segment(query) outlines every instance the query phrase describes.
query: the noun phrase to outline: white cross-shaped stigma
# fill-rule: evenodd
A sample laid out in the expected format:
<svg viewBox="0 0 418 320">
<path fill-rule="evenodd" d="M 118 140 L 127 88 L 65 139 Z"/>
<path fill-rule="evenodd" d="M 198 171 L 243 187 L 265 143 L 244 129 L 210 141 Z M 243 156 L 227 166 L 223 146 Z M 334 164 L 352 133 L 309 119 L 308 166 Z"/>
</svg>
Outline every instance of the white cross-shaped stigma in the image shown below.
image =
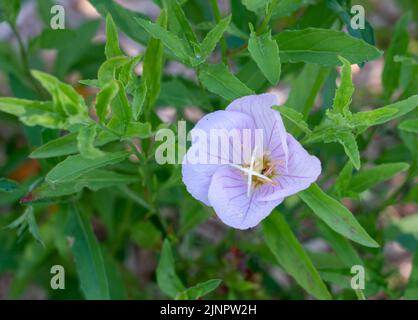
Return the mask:
<svg viewBox="0 0 418 320">
<path fill-rule="evenodd" d="M 255 176 L 260 178 L 269 182 L 272 182 L 272 180 L 264 175 L 254 170 L 255 159 L 257 147 L 255 147 L 252 154 L 251 159 L 250 166 L 249 168 L 245 168 L 239 165 L 233 164 L 229 164 L 233 167 L 238 169 L 242 171 L 248 175 L 247 186 L 247 195 L 249 198 L 251 194 L 252 182 L 252 177 Z"/>
</svg>

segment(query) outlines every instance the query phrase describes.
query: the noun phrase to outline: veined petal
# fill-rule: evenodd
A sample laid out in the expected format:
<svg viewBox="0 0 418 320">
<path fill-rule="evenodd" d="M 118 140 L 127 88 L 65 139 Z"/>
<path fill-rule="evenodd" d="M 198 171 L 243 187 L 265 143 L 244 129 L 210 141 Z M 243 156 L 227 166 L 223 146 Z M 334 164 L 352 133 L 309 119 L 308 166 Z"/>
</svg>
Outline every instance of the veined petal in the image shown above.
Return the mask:
<svg viewBox="0 0 418 320">
<path fill-rule="evenodd" d="M 296 139 L 291 135 L 287 133 L 287 144 L 289 149 L 288 164 L 287 172 L 281 172 L 278 166 L 278 177 L 274 178 L 275 186 L 268 185 L 262 186 L 259 200 L 270 201 L 286 197 L 308 188 L 312 183 L 316 181 L 321 172 L 321 164 L 318 158 L 310 155 Z"/>
<path fill-rule="evenodd" d="M 240 160 L 244 154 L 242 151 L 242 129 L 247 129 L 254 130 L 254 123 L 251 117 L 243 113 L 226 111 L 217 111 L 206 115 L 201 119 L 191 131 L 192 145 L 187 152 L 182 164 L 182 177 L 188 191 L 192 196 L 209 206 L 208 193 L 209 186 L 213 175 L 218 168 L 226 163 L 233 163 L 235 154 Z M 210 150 L 211 129 L 215 131 L 218 129 L 226 130 L 227 134 L 233 130 L 237 130 L 241 137 L 237 142 L 238 146 L 234 144 L 231 136 L 228 143 L 224 145 L 220 142 L 217 150 Z M 193 155 L 195 156 L 193 161 L 191 161 Z M 215 159 L 215 165 L 211 161 Z M 202 132 L 204 136 L 199 136 Z"/>
<path fill-rule="evenodd" d="M 272 201 L 259 201 L 259 189 L 255 189 L 248 197 L 247 192 L 247 181 L 246 176 L 237 169 L 229 166 L 225 166 L 218 169 L 213 176 L 209 189 L 209 201 L 219 218 L 226 224 L 232 227 L 244 230 L 256 226 L 262 220 L 269 215 L 274 208 L 284 200 L 280 199 Z"/>
<path fill-rule="evenodd" d="M 228 111 L 236 111 L 244 113 L 252 117 L 254 121 L 256 128 L 263 129 L 263 150 L 270 152 L 273 159 L 280 159 L 285 160 L 285 168 L 287 164 L 288 148 L 286 141 L 287 133 L 282 120 L 280 113 L 270 108 L 278 103 L 277 96 L 268 93 L 266 94 L 246 96 L 233 101 L 226 109 Z"/>
</svg>

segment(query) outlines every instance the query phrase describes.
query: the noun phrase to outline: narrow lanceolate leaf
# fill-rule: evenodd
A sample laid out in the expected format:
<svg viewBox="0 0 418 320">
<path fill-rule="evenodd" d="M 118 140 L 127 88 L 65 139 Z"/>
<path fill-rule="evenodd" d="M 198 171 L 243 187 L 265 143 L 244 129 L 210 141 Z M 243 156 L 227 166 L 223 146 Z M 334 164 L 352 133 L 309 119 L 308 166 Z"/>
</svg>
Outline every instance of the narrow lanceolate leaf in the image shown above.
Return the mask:
<svg viewBox="0 0 418 320">
<path fill-rule="evenodd" d="M 281 63 L 296 63 L 300 62 L 311 63 L 315 63 L 323 65 L 340 65 L 341 63 L 337 56 L 341 56 L 353 64 L 357 64 L 379 58 L 382 53 L 376 48 L 359 39 L 357 39 L 343 32 L 334 30 L 314 28 L 309 28 L 301 30 L 282 31 L 273 38 L 278 42 L 280 50 Z"/>
<path fill-rule="evenodd" d="M 182 8 L 178 2 L 177 0 L 163 0 L 167 9 L 168 13 L 172 12 L 181 30 L 185 37 L 188 41 L 190 45 L 190 48 L 192 48 L 192 43 L 197 44 L 198 41 L 196 36 L 189 21 L 186 16 Z"/>
<path fill-rule="evenodd" d="M 78 209 L 73 205 L 70 209 L 70 216 L 66 232 L 75 261 L 77 273 L 78 273 L 81 289 L 86 299 L 94 300 L 103 299 L 110 299 L 109 286 L 102 254 L 98 243 L 93 231 L 90 223 Z"/>
<path fill-rule="evenodd" d="M 160 93 L 161 87 L 161 77 L 163 69 L 164 55 L 164 48 L 163 43 L 160 39 L 153 37 L 149 41 L 144 57 L 143 68 L 143 73 L 140 91 L 135 94 L 144 94 L 145 96 L 142 104 L 146 116 L 148 116 L 154 104 Z M 159 18 L 157 22 L 162 28 L 167 28 L 167 14 L 165 10 L 162 10 Z M 137 105 L 140 101 L 136 100 L 134 106 L 134 118 L 137 119 L 142 112 L 141 105 Z"/>
<path fill-rule="evenodd" d="M 46 177 L 46 181 L 50 183 L 60 183 L 77 179 L 81 175 L 94 169 L 97 169 L 109 165 L 115 164 L 122 161 L 128 157 L 129 153 L 127 152 L 115 152 L 113 153 L 107 153 L 103 156 L 95 159 L 88 159 L 84 158 L 80 155 L 70 156 L 63 161 L 58 164 L 48 173 Z"/>
<path fill-rule="evenodd" d="M 401 172 L 405 171 L 409 168 L 409 164 L 400 162 L 398 163 L 388 163 L 379 165 L 370 169 L 364 170 L 353 176 L 350 182 L 349 186 L 349 190 L 355 192 L 359 193 L 365 191 L 371 187 L 381 182 L 388 180 Z"/>
<path fill-rule="evenodd" d="M 227 67 L 223 64 L 203 64 L 199 69 L 199 79 L 208 90 L 228 100 L 233 100 L 240 97 L 253 94 L 255 93 L 250 89 L 230 72 Z"/>
<path fill-rule="evenodd" d="M 113 80 L 104 85 L 102 89 L 99 92 L 96 97 L 96 113 L 101 123 L 105 123 L 106 117 L 108 111 L 108 107 L 112 101 L 116 96 L 117 95 L 119 90 L 119 86 L 117 82 Z"/>
<path fill-rule="evenodd" d="M 187 299 L 192 300 L 196 300 L 206 295 L 214 290 L 221 284 L 222 280 L 220 279 L 213 279 L 198 284 L 192 287 L 191 287 L 180 293 L 176 296 L 176 300 L 185 300 Z"/>
<path fill-rule="evenodd" d="M 87 115 L 87 107 L 83 98 L 77 92 L 73 87 L 67 84 L 60 81 L 55 77 L 49 74 L 39 71 L 33 70 L 32 74 L 52 96 L 57 113 L 58 112 L 64 114 L 68 116 L 73 116 L 78 114 Z"/>
<path fill-rule="evenodd" d="M 404 100 L 400 101 L 394 103 L 381 108 L 376 109 L 371 111 L 359 112 L 353 115 L 352 121 L 355 123 L 360 123 L 369 119 L 372 123 L 372 125 L 377 125 L 382 124 L 402 116 L 412 111 L 418 107 L 418 95 L 414 95 Z M 378 115 L 378 118 L 373 116 Z"/>
<path fill-rule="evenodd" d="M 164 45 L 173 52 L 173 54 L 177 56 L 182 62 L 189 64 L 191 60 L 191 56 L 192 54 L 188 48 L 186 43 L 181 39 L 177 36 L 158 24 L 153 23 L 149 21 L 139 18 L 135 19 L 149 34 L 153 38 L 161 40 Z"/>
<path fill-rule="evenodd" d="M 344 151 L 351 161 L 356 169 L 358 170 L 361 166 L 360 155 L 358 147 L 354 134 L 348 131 L 343 131 L 339 133 L 337 137 L 337 141 L 344 147 Z"/>
<path fill-rule="evenodd" d="M 110 13 L 106 16 L 106 37 L 105 54 L 107 58 L 108 59 L 114 57 L 123 55 L 123 54 L 119 46 L 119 43 L 118 32 L 115 24 Z"/>
<path fill-rule="evenodd" d="M 353 165 L 351 161 L 347 161 L 347 162 L 339 174 L 337 178 L 335 183 L 334 188 L 338 196 L 340 196 L 340 197 L 346 192 L 350 182 L 352 176 L 353 166 Z"/>
<path fill-rule="evenodd" d="M 77 143 L 79 151 L 82 157 L 89 159 L 93 159 L 105 156 L 104 152 L 94 147 L 94 143 L 96 135 L 96 125 L 95 124 L 87 126 L 80 128 L 77 137 Z"/>
<path fill-rule="evenodd" d="M 354 265 L 364 265 L 360 257 L 357 252 L 349 241 L 344 237 L 332 230 L 325 224 L 318 220 L 318 224 L 321 235 L 323 235 L 325 239 L 331 246 L 335 251 L 337 255 L 340 259 L 346 266 L 346 267 L 350 268 Z"/>
<path fill-rule="evenodd" d="M 410 13 L 406 14 L 397 22 L 390 46 L 386 53 L 385 58 L 385 63 L 382 75 L 382 81 L 384 89 L 384 93 L 387 98 L 391 97 L 392 93 L 396 90 L 399 85 L 400 80 L 401 68 L 401 64 L 393 60 L 396 55 L 405 55 L 408 49 L 409 41 L 409 36 L 407 28 L 410 18 Z"/>
<path fill-rule="evenodd" d="M 156 272 L 157 278 L 157 282 L 161 290 L 167 295 L 173 298 L 177 297 L 177 294 L 185 290 L 184 286 L 181 281 L 178 277 L 175 270 L 175 264 L 173 254 L 172 254 L 170 242 L 166 239 L 163 244 L 161 255 L 158 264 Z"/>
<path fill-rule="evenodd" d="M 88 0 L 96 9 L 100 13 L 102 17 L 106 17 L 108 13 L 110 13 L 116 24 L 122 31 L 132 39 L 142 44 L 146 44 L 148 37 L 147 33 L 136 23 L 135 18 L 139 17 L 144 18 L 148 18 L 142 14 L 127 9 L 114 1 L 104 0 Z"/>
<path fill-rule="evenodd" d="M 352 115 L 350 122 L 353 127 L 369 127 L 383 123 L 387 121 L 393 116 L 398 113 L 398 109 L 389 107 L 378 108 L 373 110 L 367 111 L 358 112 Z"/>
<path fill-rule="evenodd" d="M 351 77 L 351 63 L 343 57 L 339 57 L 339 58 L 343 64 L 341 75 L 341 82 L 337 90 L 334 98 L 333 107 L 334 111 L 346 115 L 349 111 L 349 107 L 352 100 L 352 96 L 354 92 L 354 88 Z"/>
<path fill-rule="evenodd" d="M 206 60 L 215 48 L 217 44 L 221 39 L 224 33 L 227 29 L 230 23 L 231 19 L 231 15 L 229 15 L 221 20 L 212 30 L 208 33 L 201 44 L 201 52 L 202 60 Z"/>
<path fill-rule="evenodd" d="M 72 180 L 61 183 L 52 184 L 47 182 L 34 189 L 32 193 L 35 200 L 46 198 L 51 198 L 60 197 L 80 192 L 85 188 L 95 191 L 105 188 L 117 186 L 121 186 L 136 182 L 137 182 L 137 178 L 135 176 L 125 175 L 110 171 L 101 169 L 99 169 L 90 171 L 79 176 L 76 180 Z"/>
<path fill-rule="evenodd" d="M 321 279 L 318 273 L 310 259 L 297 239 L 282 215 L 278 212 L 274 212 L 262 222 L 262 226 L 265 239 L 268 246 L 282 268 L 295 279 L 297 283 L 305 289 L 311 295 L 318 299 L 332 299 L 332 298 L 327 288 Z"/>
<path fill-rule="evenodd" d="M 118 88 L 118 92 L 113 100 L 112 105 L 112 120 L 116 120 L 118 123 L 122 123 L 124 128 L 123 132 L 126 128 L 127 124 L 133 119 L 133 114 L 132 109 L 129 103 L 125 88 L 121 81 L 116 81 Z M 120 129 L 118 125 L 118 127 L 113 129 Z"/>
<path fill-rule="evenodd" d="M 30 157 L 36 159 L 49 158 L 53 157 L 64 156 L 72 154 L 77 153 L 78 149 L 77 142 L 77 137 L 78 133 L 74 132 L 50 141 L 36 149 L 30 154 Z M 102 131 L 98 133 L 93 146 L 101 146 L 113 141 L 119 140 L 119 137 L 107 131 Z"/>
<path fill-rule="evenodd" d="M 303 201 L 312 209 L 314 213 L 328 225 L 333 230 L 351 240 L 368 247 L 380 247 L 368 234 L 354 217 L 350 211 L 339 202 L 329 196 L 320 189 L 316 184 L 312 184 L 309 188 L 299 193 L 298 194 Z"/>
<path fill-rule="evenodd" d="M 284 106 L 274 106 L 273 109 L 279 111 L 283 116 L 294 124 L 294 125 L 307 134 L 311 134 L 311 130 L 310 130 L 308 125 L 303 119 L 303 115 L 300 113 L 291 108 Z"/>
<path fill-rule="evenodd" d="M 252 29 L 250 38 L 248 44 L 248 49 L 252 58 L 257 64 L 260 69 L 269 82 L 274 85 L 278 83 L 280 78 L 281 70 L 281 66 L 279 52 L 279 48 L 276 41 L 272 40 L 271 35 L 271 31 L 259 36 Z"/>
<path fill-rule="evenodd" d="M 40 125 L 47 128 L 56 129 L 66 129 L 70 126 L 67 121 L 66 116 L 55 111 L 54 104 L 48 100 L 48 102 L 28 100 L 15 98 L 0 98 L 0 111 L 17 116 L 21 122 L 29 126 Z"/>
<path fill-rule="evenodd" d="M 412 133 L 418 133 L 418 118 L 414 119 L 412 119 L 403 121 L 398 127 L 401 130 Z"/>
<path fill-rule="evenodd" d="M 141 85 L 134 91 L 133 96 L 132 105 L 132 109 L 135 122 L 137 119 L 138 121 L 138 119 L 144 108 L 144 104 L 147 96 L 148 90 L 147 86 L 143 83 L 141 83 Z"/>
</svg>

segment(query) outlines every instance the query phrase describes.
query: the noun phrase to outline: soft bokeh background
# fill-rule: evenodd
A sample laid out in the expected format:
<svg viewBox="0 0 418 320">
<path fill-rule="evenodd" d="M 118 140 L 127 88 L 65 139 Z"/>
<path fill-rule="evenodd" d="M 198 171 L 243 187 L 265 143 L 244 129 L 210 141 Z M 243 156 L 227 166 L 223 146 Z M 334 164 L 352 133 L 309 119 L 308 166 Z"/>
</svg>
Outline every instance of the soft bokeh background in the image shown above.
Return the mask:
<svg viewBox="0 0 418 320">
<path fill-rule="evenodd" d="M 225 270 L 225 274 L 239 272 L 244 284 L 248 284 L 249 297 L 268 297 L 267 292 L 258 293 L 257 267 L 247 267 L 252 263 L 242 249 L 232 246 L 232 239 L 242 239 L 251 234 L 245 233 L 233 236 L 233 232 L 213 217 L 196 227 L 195 236 L 188 240 L 200 244 L 200 251 L 213 250 L 215 254 L 200 263 L 202 267 L 209 268 L 220 263 Z M 28 132 L 24 132 L 20 124 L 1 113 L 0 118 L 0 167 L 9 177 L 18 181 L 24 181 L 37 173 L 41 168 L 36 160 L 29 160 L 26 156 L 28 152 Z M 154 251 L 137 245 L 143 239 L 135 240 L 127 244 L 126 255 L 123 261 L 124 268 L 129 271 L 130 282 L 134 292 L 139 291 L 135 298 L 158 296 L 157 289 L 151 284 L 156 264 L 156 256 Z M 375 29 L 378 48 L 385 50 L 390 42 L 395 23 L 405 11 L 404 1 L 388 0 L 355 1 L 366 8 L 366 17 Z M 356 88 L 353 105 L 375 107 L 379 106 L 382 89 L 381 77 L 384 57 L 368 63 L 362 70 L 356 65 L 352 67 L 354 81 Z M 394 288 L 405 286 L 411 271 L 412 252 L 401 246 L 398 241 L 386 241 L 383 251 L 383 269 L 391 275 L 386 278 Z M 26 0 L 23 5 L 18 21 L 18 28 L 25 44 L 42 30 L 42 18 L 35 1 Z M 55 2 L 64 4 L 66 11 L 66 24 L 70 27 L 76 27 L 86 21 L 101 18 L 94 8 L 85 0 L 63 0 Z M 388 207 L 381 215 L 380 228 L 386 228 L 388 221 L 399 221 L 418 212 L 417 201 L 406 204 L 395 204 Z M 382 138 L 376 137 L 363 154 L 370 160 L 388 151 L 387 158 L 390 159 L 393 146 L 398 142 L 394 136 L 386 135 Z M 309 221 L 305 224 L 299 226 L 299 237 L 307 249 L 314 252 L 325 252 L 329 250 L 328 244 L 319 237 L 312 236 Z M 159 7 L 150 0 L 116 0 L 122 5 L 132 10 L 143 13 L 154 19 L 159 15 Z M 20 297 L 26 299 L 44 299 L 48 297 L 48 293 L 34 281 L 29 281 L 29 285 L 23 291 Z M 195 81 L 195 72 L 176 62 L 171 62 L 166 65 L 166 74 L 181 75 Z M 273 281 L 285 288 L 292 287 L 292 281 L 278 267 L 268 266 Z M 122 34 L 120 36 L 121 46 L 128 55 L 135 56 L 145 48 Z M 75 70 L 65 76 L 65 80 L 73 85 L 87 97 L 94 96 L 94 91 L 76 84 L 81 75 Z M 13 278 L 11 272 L 0 272 L 0 299 L 6 298 Z M 168 122 L 173 121 L 177 118 L 175 106 L 161 105 L 158 112 L 161 119 Z M 17 41 L 9 27 L 4 23 L 0 23 L 0 41 L 11 43 L 17 48 Z M 279 86 L 269 89 L 284 103 L 289 93 L 290 85 L 286 80 L 280 82 Z M 0 68 L 0 96 L 11 96 L 12 92 L 8 79 Z M 56 58 L 56 50 L 43 50 L 41 57 L 50 72 Z M 190 104 L 185 112 L 185 117 L 194 122 L 204 114 L 202 110 Z M 378 204 L 380 199 L 380 188 L 374 192 L 367 194 L 363 200 L 367 202 L 366 208 Z M 409 30 L 412 37 L 411 46 L 412 52 L 418 54 L 417 25 L 416 20 Z M 199 257 L 198 246 L 185 246 L 178 249 L 184 256 Z M 103 224 L 97 219 L 92 219 L 98 240 L 107 236 Z M 383 189 L 394 189 L 405 178 L 402 174 L 384 184 Z M 93 40 L 98 44 L 105 43 L 104 20 L 102 19 L 101 26 Z M 166 219 L 174 219 L 177 213 L 175 209 L 168 207 L 161 210 Z M 6 205 L 0 207 L 0 215 L 7 215 L 16 210 L 15 206 Z M 360 204 L 346 199 L 345 204 L 355 211 Z M 219 1 L 224 13 L 229 10 L 227 1 Z M 0 233 L 9 233 L 7 238 L 12 238 L 12 232 L 0 230 Z M 149 286 L 146 293 L 139 293 L 142 287 Z M 140 63 L 135 71 L 140 75 L 142 71 Z M 92 75 L 97 67 L 92 59 Z M 407 224 L 418 225 L 416 218 Z M 297 19 L 297 15 L 283 20 L 283 24 L 287 23 L 286 19 Z M 322 103 L 319 98 L 315 103 L 318 108 Z M 275 26 L 278 32 L 281 28 L 281 24 Z M 375 298 L 388 298 L 378 294 Z M 98 65 L 103 57 L 97 57 Z M 5 257 L 0 256 L 0 265 Z M 418 233 L 418 227 L 413 232 Z M 39 270 L 45 266 L 39 265 Z"/>
</svg>

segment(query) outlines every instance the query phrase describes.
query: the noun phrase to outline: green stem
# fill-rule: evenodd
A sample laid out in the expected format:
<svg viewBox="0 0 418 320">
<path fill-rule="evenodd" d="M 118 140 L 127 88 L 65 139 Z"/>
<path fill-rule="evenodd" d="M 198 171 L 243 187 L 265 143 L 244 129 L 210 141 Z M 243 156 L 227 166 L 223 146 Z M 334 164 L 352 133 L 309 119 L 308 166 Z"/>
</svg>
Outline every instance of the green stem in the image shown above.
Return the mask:
<svg viewBox="0 0 418 320">
<path fill-rule="evenodd" d="M 221 18 L 221 13 L 219 8 L 217 0 L 211 0 L 211 4 L 214 14 L 216 22 L 217 23 L 219 23 L 222 17 Z M 228 47 L 224 36 L 222 36 L 220 44 L 221 44 L 222 59 L 225 64 L 227 64 L 227 57 Z"/>
<path fill-rule="evenodd" d="M 273 0 L 268 6 L 267 12 L 260 26 L 257 31 L 257 35 L 263 34 L 266 30 L 268 26 L 272 16 L 274 7 L 277 5 L 278 1 L 279 0 Z"/>
</svg>

